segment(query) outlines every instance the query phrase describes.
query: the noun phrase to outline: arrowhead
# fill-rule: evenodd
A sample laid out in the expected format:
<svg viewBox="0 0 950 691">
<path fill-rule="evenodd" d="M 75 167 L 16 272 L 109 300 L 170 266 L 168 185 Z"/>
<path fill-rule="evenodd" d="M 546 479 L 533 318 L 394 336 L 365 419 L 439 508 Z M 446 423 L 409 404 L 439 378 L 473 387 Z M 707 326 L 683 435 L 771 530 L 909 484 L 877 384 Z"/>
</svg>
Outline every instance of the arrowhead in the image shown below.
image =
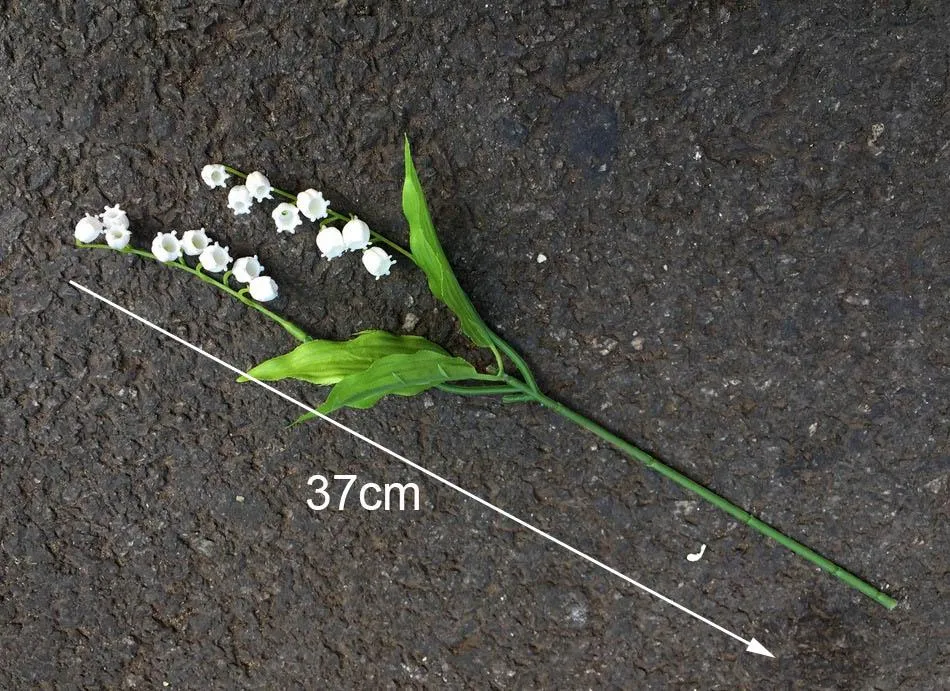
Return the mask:
<svg viewBox="0 0 950 691">
<path fill-rule="evenodd" d="M 754 638 L 747 645 L 746 651 L 752 653 L 762 655 L 767 657 L 774 658 L 775 656 Z"/>
</svg>

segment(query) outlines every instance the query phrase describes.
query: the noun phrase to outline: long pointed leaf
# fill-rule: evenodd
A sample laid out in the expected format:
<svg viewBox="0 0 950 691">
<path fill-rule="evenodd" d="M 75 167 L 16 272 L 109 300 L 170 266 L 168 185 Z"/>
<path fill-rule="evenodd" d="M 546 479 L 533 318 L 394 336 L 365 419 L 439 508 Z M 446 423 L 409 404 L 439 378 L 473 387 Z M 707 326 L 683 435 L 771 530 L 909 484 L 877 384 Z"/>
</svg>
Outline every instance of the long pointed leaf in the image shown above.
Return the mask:
<svg viewBox="0 0 950 691">
<path fill-rule="evenodd" d="M 405 164 L 405 181 L 403 191 L 403 210 L 410 227 L 410 249 L 418 265 L 427 276 L 429 288 L 436 297 L 446 304 L 459 319 L 462 331 L 478 346 L 491 347 L 490 332 L 458 282 L 439 242 L 427 206 L 425 198 L 411 155 L 409 141 L 406 137 L 404 150 Z"/>
<path fill-rule="evenodd" d="M 351 375 L 364 371 L 380 358 L 396 354 L 410 354 L 420 351 L 429 351 L 444 354 L 444 349 L 420 336 L 398 336 L 381 330 L 365 331 L 348 341 L 340 341 L 317 339 L 302 344 L 290 352 L 263 362 L 247 372 L 260 381 L 274 381 L 289 378 L 297 379 L 318 385 L 332 385 Z M 240 377 L 238 381 L 247 381 L 246 377 Z"/>
<path fill-rule="evenodd" d="M 411 396 L 448 381 L 460 381 L 478 377 L 478 373 L 472 365 L 463 359 L 430 350 L 421 350 L 412 354 L 397 354 L 384 357 L 362 372 L 347 376 L 334 386 L 323 405 L 317 409 L 325 415 L 343 407 L 360 408 L 369 408 L 386 395 Z"/>
</svg>

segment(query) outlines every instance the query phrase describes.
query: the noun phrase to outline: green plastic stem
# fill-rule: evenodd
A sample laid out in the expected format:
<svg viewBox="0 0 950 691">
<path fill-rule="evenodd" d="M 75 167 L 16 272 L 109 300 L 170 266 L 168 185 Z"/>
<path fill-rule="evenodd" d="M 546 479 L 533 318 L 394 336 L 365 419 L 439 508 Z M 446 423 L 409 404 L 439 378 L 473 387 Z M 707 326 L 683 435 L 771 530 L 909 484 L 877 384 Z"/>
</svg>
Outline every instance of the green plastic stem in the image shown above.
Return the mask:
<svg viewBox="0 0 950 691">
<path fill-rule="evenodd" d="M 777 542 L 890 610 L 897 606 L 897 601 L 860 578 L 799 542 L 793 539 L 712 491 L 589 419 L 546 395 L 533 390 L 513 377 L 505 376 L 504 381 L 514 388 L 519 388 L 524 394 L 543 406 L 586 429 L 647 467 L 706 500 L 731 516 Z"/>
</svg>

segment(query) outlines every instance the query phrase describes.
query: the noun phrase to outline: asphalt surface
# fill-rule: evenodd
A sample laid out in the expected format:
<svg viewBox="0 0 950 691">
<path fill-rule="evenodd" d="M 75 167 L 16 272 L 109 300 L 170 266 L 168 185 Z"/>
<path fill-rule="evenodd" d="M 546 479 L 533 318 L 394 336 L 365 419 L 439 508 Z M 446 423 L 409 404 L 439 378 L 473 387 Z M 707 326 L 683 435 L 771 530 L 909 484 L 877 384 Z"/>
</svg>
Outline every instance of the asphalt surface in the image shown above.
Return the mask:
<svg viewBox="0 0 950 691">
<path fill-rule="evenodd" d="M 940 2 L 383 3 L 119 2 L 1 3 L 0 400 L 3 421 L 0 490 L 0 688 L 941 689 L 950 688 L 950 509 L 950 238 L 950 23 Z M 282 289 L 275 309 L 318 337 L 343 338 L 369 327 L 422 334 L 461 354 L 474 353 L 406 260 L 377 283 L 354 261 L 321 261 L 311 227 L 277 236 L 265 205 L 237 219 L 197 175 L 209 161 L 265 171 L 275 185 L 294 191 L 312 187 L 399 241 L 407 236 L 400 208 L 402 134 L 409 135 L 447 254 L 481 314 L 526 356 L 545 390 L 893 595 L 900 605 L 890 612 L 540 407 L 430 393 L 336 416 L 342 421 L 774 653 L 774 659 L 746 653 L 741 643 L 562 550 L 323 422 L 287 428 L 297 410 L 70 287 L 76 280 L 242 368 L 292 348 L 294 341 L 276 325 L 192 277 L 134 257 L 74 248 L 72 229 L 82 215 L 119 202 L 129 212 L 135 246 L 146 248 L 156 232 L 202 226 L 238 254 L 257 254 Z M 310 510 L 313 475 L 354 474 L 364 483 L 417 483 L 419 511 Z M 318 403 L 321 391 L 292 383 L 281 389 Z"/>
</svg>

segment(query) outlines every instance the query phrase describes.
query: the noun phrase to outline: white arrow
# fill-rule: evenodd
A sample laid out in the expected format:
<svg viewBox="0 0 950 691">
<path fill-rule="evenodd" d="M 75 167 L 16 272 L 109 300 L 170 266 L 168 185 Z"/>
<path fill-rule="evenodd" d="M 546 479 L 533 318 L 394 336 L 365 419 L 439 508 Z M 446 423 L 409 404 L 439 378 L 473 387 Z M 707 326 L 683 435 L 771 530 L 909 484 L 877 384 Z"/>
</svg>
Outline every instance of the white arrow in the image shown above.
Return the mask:
<svg viewBox="0 0 950 691">
<path fill-rule="evenodd" d="M 598 567 L 708 625 L 745 644 L 747 652 L 774 658 L 773 654 L 754 638 L 747 640 L 665 596 L 640 583 L 621 572 L 489 502 L 420 465 L 391 450 L 375 441 L 321 413 L 309 406 L 232 365 L 91 290 L 73 281 L 68 281 L 72 286 L 183 345 L 310 413 L 365 442 L 418 471 L 473 500 Z"/>
</svg>

